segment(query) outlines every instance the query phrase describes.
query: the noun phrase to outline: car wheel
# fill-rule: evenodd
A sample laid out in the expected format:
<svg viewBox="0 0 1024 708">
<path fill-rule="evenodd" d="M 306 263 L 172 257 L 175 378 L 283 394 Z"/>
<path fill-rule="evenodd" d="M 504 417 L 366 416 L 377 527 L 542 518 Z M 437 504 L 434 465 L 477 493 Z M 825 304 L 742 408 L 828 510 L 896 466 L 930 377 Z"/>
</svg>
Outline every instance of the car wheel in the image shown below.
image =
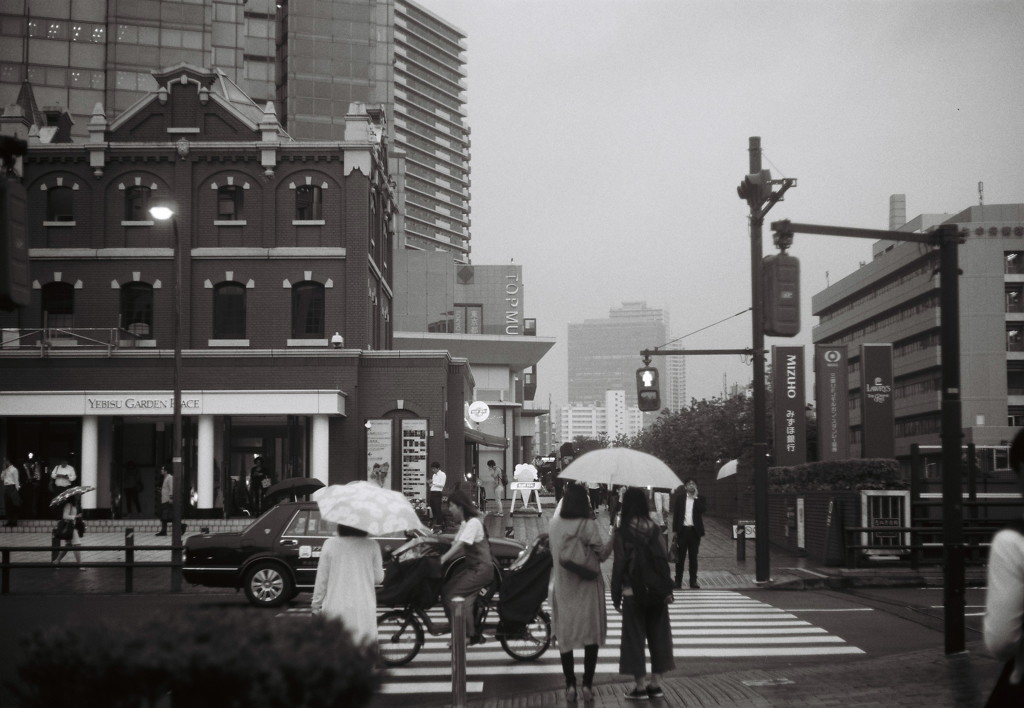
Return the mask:
<svg viewBox="0 0 1024 708">
<path fill-rule="evenodd" d="M 268 562 L 256 564 L 246 572 L 244 583 L 244 589 L 247 599 L 254 605 L 260 607 L 276 607 L 286 602 L 294 596 L 294 585 L 290 577 L 279 564 Z"/>
</svg>

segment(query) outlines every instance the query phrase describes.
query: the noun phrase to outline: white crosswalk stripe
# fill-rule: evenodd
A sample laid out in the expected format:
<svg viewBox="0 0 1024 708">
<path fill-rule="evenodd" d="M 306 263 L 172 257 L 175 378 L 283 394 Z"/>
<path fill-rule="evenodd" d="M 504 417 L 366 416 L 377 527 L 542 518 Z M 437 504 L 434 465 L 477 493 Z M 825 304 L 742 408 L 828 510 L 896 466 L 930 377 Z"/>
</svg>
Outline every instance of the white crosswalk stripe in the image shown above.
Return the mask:
<svg viewBox="0 0 1024 708">
<path fill-rule="evenodd" d="M 862 650 L 789 612 L 750 598 L 737 591 L 689 590 L 676 592 L 676 601 L 669 606 L 674 642 L 674 655 L 677 659 L 727 657 L 782 657 L 863 654 Z M 428 637 L 420 653 L 409 665 L 388 670 L 383 693 L 449 693 L 451 689 L 449 636 Z M 557 646 L 552 646 L 539 660 L 521 663 L 508 656 L 493 638 L 485 644 L 467 648 L 467 693 L 481 693 L 486 677 L 501 675 L 560 675 L 561 668 Z M 608 644 L 599 649 L 597 675 L 618 675 L 618 658 L 622 627 L 621 616 L 614 609 L 608 596 Z M 308 608 L 291 608 L 280 616 L 303 616 L 309 614 Z M 428 612 L 432 620 L 444 621 L 443 613 L 439 608 Z"/>
</svg>

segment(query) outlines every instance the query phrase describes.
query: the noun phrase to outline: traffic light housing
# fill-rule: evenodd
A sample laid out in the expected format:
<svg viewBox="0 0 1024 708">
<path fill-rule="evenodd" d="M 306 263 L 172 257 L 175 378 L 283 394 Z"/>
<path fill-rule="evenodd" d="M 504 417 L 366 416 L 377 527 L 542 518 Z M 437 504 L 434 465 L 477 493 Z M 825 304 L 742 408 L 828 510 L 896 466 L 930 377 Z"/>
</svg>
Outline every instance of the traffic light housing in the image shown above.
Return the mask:
<svg viewBox="0 0 1024 708">
<path fill-rule="evenodd" d="M 797 258 L 784 253 L 765 256 L 762 262 L 763 288 L 763 331 L 766 336 L 787 337 L 796 336 L 800 331 L 799 262 Z"/>
<path fill-rule="evenodd" d="M 27 202 L 26 191 L 23 185 L 14 179 L 7 178 L 0 174 L 0 310 L 10 310 L 29 305 L 31 293 L 30 282 L 30 272 L 27 248 Z"/>
<path fill-rule="evenodd" d="M 658 369 L 651 367 L 642 367 L 636 371 L 637 394 L 638 408 L 642 411 L 656 411 L 661 409 Z"/>
<path fill-rule="evenodd" d="M 738 195 L 753 207 L 758 207 L 768 200 L 771 195 L 771 174 L 770 170 L 765 169 L 755 173 L 746 175 L 741 183 L 737 188 Z"/>
</svg>

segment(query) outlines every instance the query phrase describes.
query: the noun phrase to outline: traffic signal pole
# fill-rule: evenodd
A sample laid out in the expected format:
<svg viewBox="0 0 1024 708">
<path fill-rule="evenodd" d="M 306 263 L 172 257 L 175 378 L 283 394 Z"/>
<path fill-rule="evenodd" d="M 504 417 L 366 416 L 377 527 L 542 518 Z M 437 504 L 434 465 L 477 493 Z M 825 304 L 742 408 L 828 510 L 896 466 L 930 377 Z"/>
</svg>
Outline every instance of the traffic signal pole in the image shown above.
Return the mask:
<svg viewBox="0 0 1024 708">
<path fill-rule="evenodd" d="M 939 276 L 941 371 L 941 417 L 944 575 L 944 622 L 946 655 L 965 651 L 965 552 L 963 528 L 962 411 L 960 388 L 959 284 L 958 247 L 963 238 L 955 224 L 943 224 L 927 234 L 793 223 L 786 220 L 772 223 L 772 228 L 780 238 L 791 240 L 794 233 L 864 238 L 876 240 L 909 241 L 928 245 L 938 249 L 940 257 Z"/>
<path fill-rule="evenodd" d="M 766 393 L 763 320 L 762 237 L 764 214 L 762 210 L 764 203 L 762 195 L 753 195 L 747 200 L 750 207 L 750 243 L 751 263 L 753 398 L 753 466 L 755 529 L 755 578 L 757 582 L 768 582 L 770 578 L 770 546 L 768 516 Z M 749 175 L 761 174 L 762 166 L 760 137 L 749 137 Z"/>
</svg>

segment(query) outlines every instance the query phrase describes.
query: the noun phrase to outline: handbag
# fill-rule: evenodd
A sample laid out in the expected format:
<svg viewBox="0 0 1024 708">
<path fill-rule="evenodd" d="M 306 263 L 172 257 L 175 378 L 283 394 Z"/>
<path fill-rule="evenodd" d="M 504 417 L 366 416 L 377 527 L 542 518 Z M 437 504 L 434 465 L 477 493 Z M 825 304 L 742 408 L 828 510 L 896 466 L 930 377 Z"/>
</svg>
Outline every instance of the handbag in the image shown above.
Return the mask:
<svg viewBox="0 0 1024 708">
<path fill-rule="evenodd" d="M 263 489 L 267 489 L 271 486 L 271 482 L 269 478 L 265 477 L 263 478 L 262 478 L 260 483 Z"/>
<path fill-rule="evenodd" d="M 69 519 L 62 519 L 58 521 L 56 529 L 56 535 L 59 540 L 72 540 L 74 529 L 74 522 Z"/>
<path fill-rule="evenodd" d="M 559 558 L 560 565 L 585 580 L 592 580 L 598 577 L 600 570 L 600 562 L 597 553 L 589 546 L 584 543 L 579 535 L 585 520 L 581 520 L 576 532 L 564 538 L 560 547 Z"/>
</svg>

